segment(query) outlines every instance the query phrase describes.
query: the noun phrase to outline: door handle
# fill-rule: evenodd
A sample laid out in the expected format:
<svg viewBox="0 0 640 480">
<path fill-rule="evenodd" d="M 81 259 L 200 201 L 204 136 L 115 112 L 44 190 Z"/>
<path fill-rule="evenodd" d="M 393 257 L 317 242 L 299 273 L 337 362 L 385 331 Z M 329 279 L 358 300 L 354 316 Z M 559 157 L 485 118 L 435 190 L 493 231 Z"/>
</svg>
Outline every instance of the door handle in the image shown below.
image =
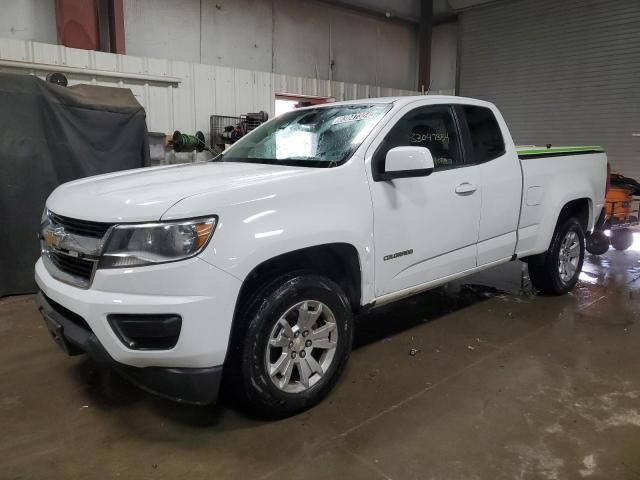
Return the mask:
<svg viewBox="0 0 640 480">
<path fill-rule="evenodd" d="M 459 184 L 455 189 L 455 192 L 460 195 L 469 195 L 473 193 L 477 190 L 477 186 L 473 184 L 466 182 Z"/>
</svg>

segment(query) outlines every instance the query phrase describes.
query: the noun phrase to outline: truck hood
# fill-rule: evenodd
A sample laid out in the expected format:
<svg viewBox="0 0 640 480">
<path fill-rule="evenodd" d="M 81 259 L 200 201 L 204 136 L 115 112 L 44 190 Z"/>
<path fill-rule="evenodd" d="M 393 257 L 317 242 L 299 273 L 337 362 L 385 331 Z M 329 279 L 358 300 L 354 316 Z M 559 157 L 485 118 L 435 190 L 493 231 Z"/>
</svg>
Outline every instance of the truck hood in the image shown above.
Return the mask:
<svg viewBox="0 0 640 480">
<path fill-rule="evenodd" d="M 249 189 L 258 185 L 312 172 L 312 168 L 246 163 L 216 162 L 200 162 L 191 164 L 131 170 L 91 177 L 63 184 L 56 189 L 47 200 L 47 208 L 57 214 L 74 218 L 102 222 L 127 222 L 159 220 L 171 206 L 188 197 L 209 192 L 223 193 L 228 190 Z"/>
</svg>

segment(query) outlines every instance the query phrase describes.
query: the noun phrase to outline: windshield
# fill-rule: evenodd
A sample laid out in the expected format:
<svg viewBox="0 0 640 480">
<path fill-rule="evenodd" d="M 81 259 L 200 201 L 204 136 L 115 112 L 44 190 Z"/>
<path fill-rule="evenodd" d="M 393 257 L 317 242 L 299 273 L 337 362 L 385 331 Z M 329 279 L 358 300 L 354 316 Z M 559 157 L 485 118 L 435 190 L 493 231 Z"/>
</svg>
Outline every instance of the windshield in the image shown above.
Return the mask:
<svg viewBox="0 0 640 480">
<path fill-rule="evenodd" d="M 284 165 L 318 167 L 331 167 L 341 164 L 350 157 L 386 112 L 391 108 L 391 104 L 355 104 L 330 107 L 314 108 L 287 112 L 245 136 L 215 160 L 222 161 L 279 164 Z"/>
</svg>

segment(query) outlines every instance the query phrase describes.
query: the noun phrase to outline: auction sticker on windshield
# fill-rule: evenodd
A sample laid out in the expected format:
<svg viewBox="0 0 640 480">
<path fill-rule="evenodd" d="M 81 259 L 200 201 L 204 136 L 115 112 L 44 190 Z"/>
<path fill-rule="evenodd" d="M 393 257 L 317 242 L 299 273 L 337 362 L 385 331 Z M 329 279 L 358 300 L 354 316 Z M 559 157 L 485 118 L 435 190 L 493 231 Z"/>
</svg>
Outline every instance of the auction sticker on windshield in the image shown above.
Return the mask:
<svg viewBox="0 0 640 480">
<path fill-rule="evenodd" d="M 333 121 L 333 124 L 337 124 L 349 122 L 354 121 L 358 121 L 378 116 L 381 112 L 373 111 L 366 111 L 368 112 L 363 112 L 345 115 L 336 117 Z"/>
</svg>

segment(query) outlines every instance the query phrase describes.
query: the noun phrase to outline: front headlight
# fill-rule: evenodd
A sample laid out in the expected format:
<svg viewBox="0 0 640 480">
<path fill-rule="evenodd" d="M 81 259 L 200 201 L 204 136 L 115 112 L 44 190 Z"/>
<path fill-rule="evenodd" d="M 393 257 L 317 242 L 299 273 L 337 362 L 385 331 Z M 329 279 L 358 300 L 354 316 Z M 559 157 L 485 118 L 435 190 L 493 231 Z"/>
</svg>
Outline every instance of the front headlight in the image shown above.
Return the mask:
<svg viewBox="0 0 640 480">
<path fill-rule="evenodd" d="M 208 243 L 215 229 L 217 222 L 217 216 L 190 220 L 151 223 L 143 224 L 117 225 L 113 227 L 107 239 L 99 265 L 100 268 L 111 268 L 150 265 L 186 259 L 200 253 Z"/>
</svg>

